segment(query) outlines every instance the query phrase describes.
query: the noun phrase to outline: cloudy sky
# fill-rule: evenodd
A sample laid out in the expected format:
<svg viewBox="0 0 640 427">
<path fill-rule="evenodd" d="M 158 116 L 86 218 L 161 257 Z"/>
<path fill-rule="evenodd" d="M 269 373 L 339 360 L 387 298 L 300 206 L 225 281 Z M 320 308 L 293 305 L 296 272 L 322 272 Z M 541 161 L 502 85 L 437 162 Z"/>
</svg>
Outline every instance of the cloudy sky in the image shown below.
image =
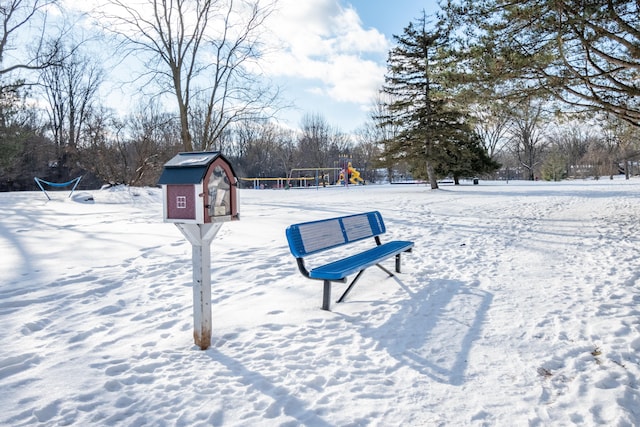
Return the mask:
<svg viewBox="0 0 640 427">
<path fill-rule="evenodd" d="M 404 27 L 421 15 L 423 8 L 429 15 L 438 9 L 436 0 L 279 0 L 279 10 L 271 18 L 270 27 L 282 41 L 281 47 L 268 58 L 265 69 L 284 88 L 284 97 L 296 106 L 281 114 L 282 118 L 291 126 L 296 127 L 305 113 L 320 114 L 331 125 L 348 132 L 362 125 L 368 118 L 367 112 L 384 80 L 387 54 L 393 42 L 393 35 L 402 33 Z"/>
<path fill-rule="evenodd" d="M 438 11 L 437 0 L 277 0 L 277 8 L 265 25 L 268 33 L 276 40 L 274 47 L 264 59 L 261 68 L 273 82 L 281 88 L 282 103 L 293 106 L 280 112 L 278 116 L 282 125 L 297 129 L 304 114 L 318 114 L 325 118 L 328 124 L 345 132 L 350 132 L 361 126 L 368 120 L 370 108 L 384 80 L 387 55 L 393 41 L 393 35 L 399 35 L 407 25 L 421 15 L 424 9 L 428 15 Z M 130 91 L 119 89 L 115 85 L 106 90 L 107 97 L 111 102 L 110 106 L 121 112 L 130 111 L 135 100 Z M 103 2 L 102 0 L 64 0 L 67 9 L 87 12 Z M 111 65 L 111 79 L 131 80 L 131 68 L 126 61 Z M 115 57 L 104 59 L 107 66 L 111 59 L 120 61 Z"/>
</svg>

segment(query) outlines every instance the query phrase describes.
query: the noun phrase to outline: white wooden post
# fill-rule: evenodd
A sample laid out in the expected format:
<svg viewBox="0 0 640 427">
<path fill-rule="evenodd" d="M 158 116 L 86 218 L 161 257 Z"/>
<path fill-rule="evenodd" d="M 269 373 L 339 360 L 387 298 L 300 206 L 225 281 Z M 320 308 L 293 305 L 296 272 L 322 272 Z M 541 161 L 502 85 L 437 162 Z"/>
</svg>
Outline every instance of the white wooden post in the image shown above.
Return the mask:
<svg viewBox="0 0 640 427">
<path fill-rule="evenodd" d="M 223 223 L 193 224 L 175 223 L 177 227 L 192 245 L 193 281 L 194 342 L 204 351 L 211 345 L 212 327 L 211 292 L 211 255 L 210 246 L 213 239 Z"/>
</svg>

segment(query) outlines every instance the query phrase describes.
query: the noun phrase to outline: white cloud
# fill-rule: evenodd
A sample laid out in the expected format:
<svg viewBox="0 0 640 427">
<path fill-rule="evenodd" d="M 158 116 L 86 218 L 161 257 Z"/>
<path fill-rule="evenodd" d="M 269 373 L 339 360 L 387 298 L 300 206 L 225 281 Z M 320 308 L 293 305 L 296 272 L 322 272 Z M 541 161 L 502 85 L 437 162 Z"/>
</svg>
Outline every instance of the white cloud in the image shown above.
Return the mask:
<svg viewBox="0 0 640 427">
<path fill-rule="evenodd" d="M 370 103 L 375 93 L 383 83 L 383 79 L 385 68 L 372 61 L 365 61 L 352 55 L 340 55 L 334 59 L 330 67 L 328 75 L 328 79 L 325 80 L 330 86 L 329 94 L 338 101 L 361 103 Z"/>
<path fill-rule="evenodd" d="M 263 68 L 269 75 L 292 77 L 317 81 L 312 83 L 317 86 L 319 80 L 322 84 L 322 92 L 336 101 L 363 104 L 369 103 L 382 83 L 385 69 L 382 63 L 390 43 L 377 29 L 364 29 L 361 21 L 355 10 L 343 7 L 338 0 L 280 0 L 278 9 L 270 18 L 267 24 L 275 37 L 277 48 L 265 58 L 267 62 Z"/>
</svg>

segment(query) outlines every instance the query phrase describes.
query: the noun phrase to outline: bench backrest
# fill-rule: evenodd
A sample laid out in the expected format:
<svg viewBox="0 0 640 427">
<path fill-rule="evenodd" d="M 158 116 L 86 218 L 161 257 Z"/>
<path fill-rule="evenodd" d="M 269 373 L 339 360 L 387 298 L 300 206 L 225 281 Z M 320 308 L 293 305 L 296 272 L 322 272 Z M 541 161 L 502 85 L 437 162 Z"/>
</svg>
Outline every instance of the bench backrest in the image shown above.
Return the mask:
<svg viewBox="0 0 640 427">
<path fill-rule="evenodd" d="M 349 243 L 380 235 L 386 231 L 381 214 L 377 211 L 296 224 L 290 226 L 285 230 L 291 252 L 295 257 L 299 258 Z"/>
</svg>

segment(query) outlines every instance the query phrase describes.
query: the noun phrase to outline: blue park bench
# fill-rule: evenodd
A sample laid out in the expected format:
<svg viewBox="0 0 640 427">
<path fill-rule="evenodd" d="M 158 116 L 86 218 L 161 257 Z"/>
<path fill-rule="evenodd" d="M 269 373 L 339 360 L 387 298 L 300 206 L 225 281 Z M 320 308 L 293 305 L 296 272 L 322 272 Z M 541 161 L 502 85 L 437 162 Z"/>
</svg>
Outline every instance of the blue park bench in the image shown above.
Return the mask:
<svg viewBox="0 0 640 427">
<path fill-rule="evenodd" d="M 286 234 L 290 250 L 296 259 L 299 270 L 306 278 L 324 281 L 322 310 L 330 310 L 331 288 L 331 282 L 346 283 L 348 275 L 357 274 L 337 302 L 342 302 L 366 269 L 371 266 L 376 265 L 391 276 L 395 275 L 379 263 L 386 259 L 395 256 L 395 271 L 399 273 L 401 269 L 401 252 L 411 252 L 414 243 L 410 241 L 393 241 L 381 243 L 380 237 L 386 230 L 381 214 L 376 211 L 290 225 L 286 230 Z M 305 264 L 305 257 L 363 240 L 373 237 L 376 245 L 361 252 L 308 270 Z"/>
</svg>

